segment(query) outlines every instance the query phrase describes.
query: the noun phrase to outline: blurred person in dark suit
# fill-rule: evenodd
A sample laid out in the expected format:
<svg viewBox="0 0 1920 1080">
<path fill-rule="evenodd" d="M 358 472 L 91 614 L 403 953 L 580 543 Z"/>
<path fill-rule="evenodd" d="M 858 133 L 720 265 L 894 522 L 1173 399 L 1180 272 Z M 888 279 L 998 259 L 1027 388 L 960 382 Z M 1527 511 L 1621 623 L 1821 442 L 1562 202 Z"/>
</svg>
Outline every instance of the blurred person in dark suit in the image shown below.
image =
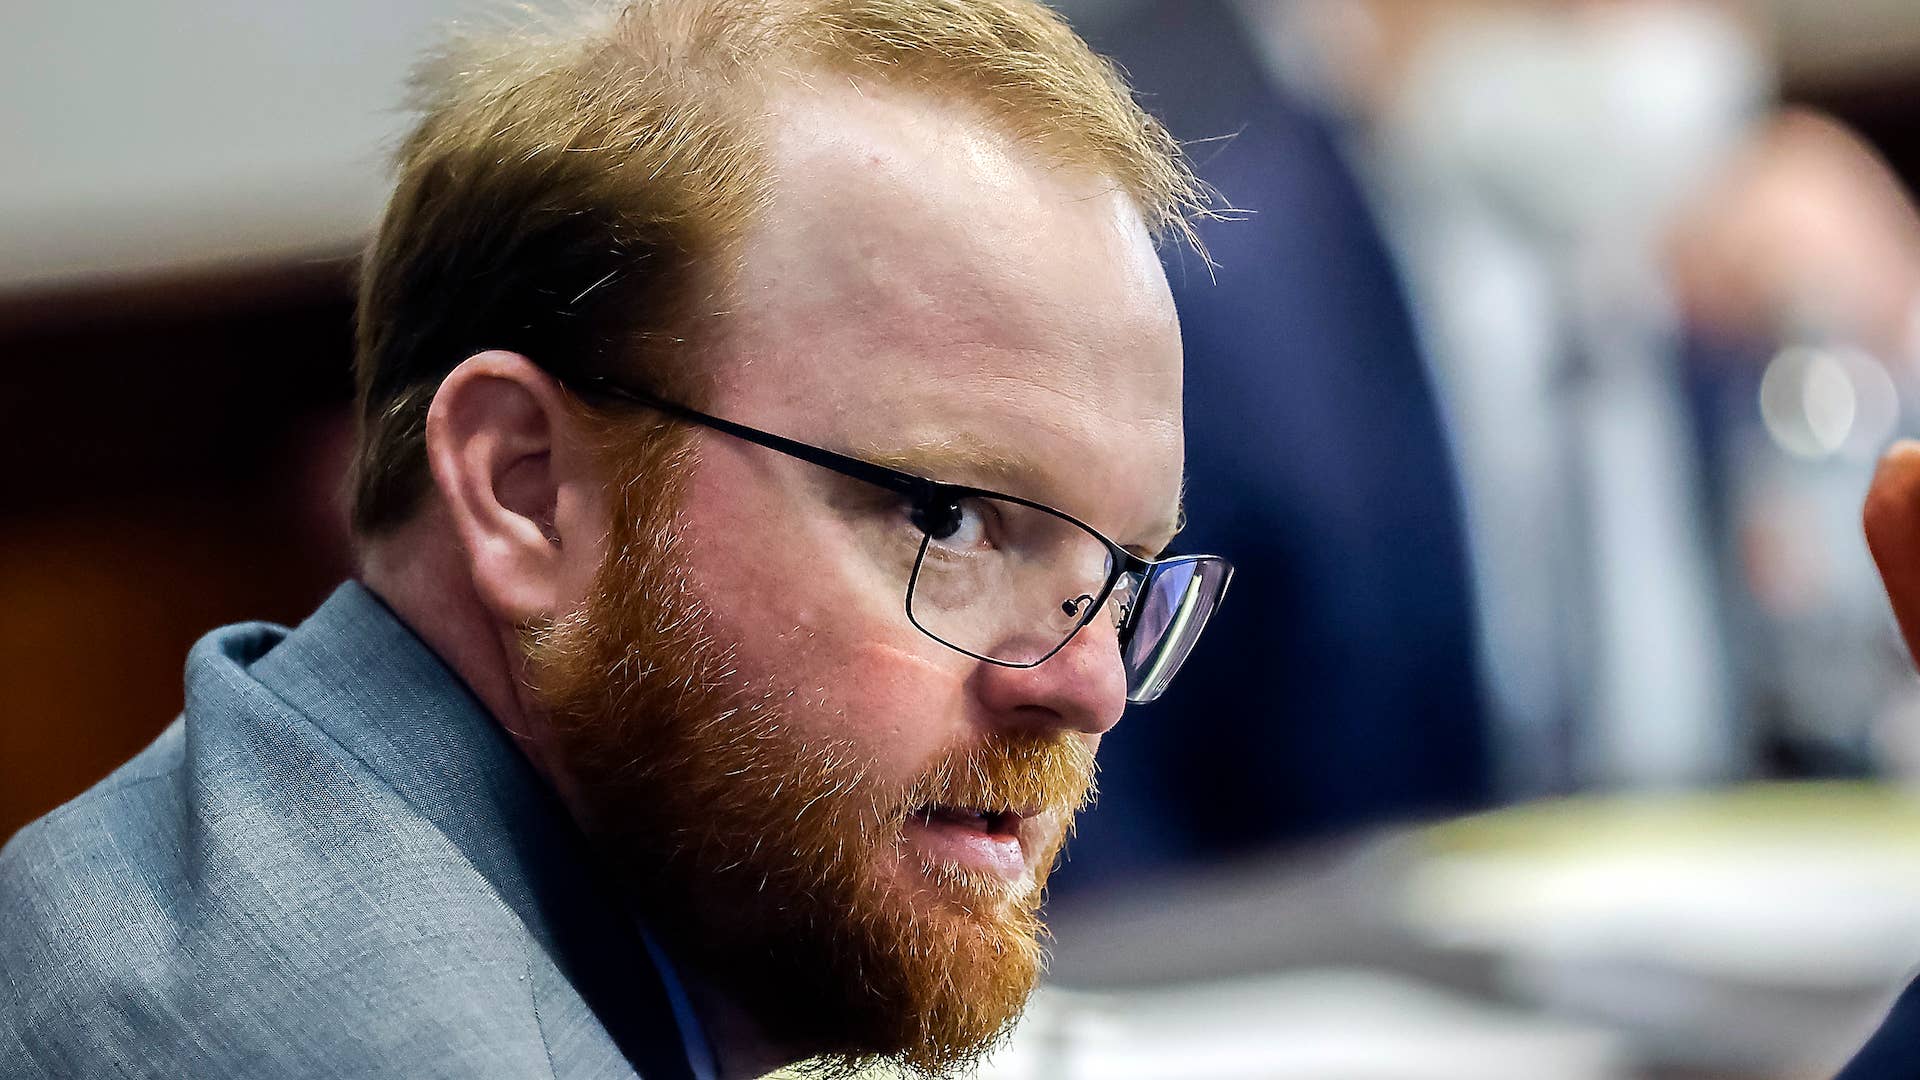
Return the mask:
<svg viewBox="0 0 1920 1080">
<path fill-rule="evenodd" d="M 836 0 L 754 3 L 640 2 L 576 25 L 461 41 L 420 73 L 420 124 L 400 148 L 398 185 L 363 271 L 354 521 L 361 572 L 297 629 L 250 624 L 213 632 L 188 657 L 186 713 L 156 743 L 90 792 L 19 833 L 0 854 L 0 1075 L 749 1077 L 806 1058 L 844 1067 L 884 1058 L 936 1076 L 964 1069 L 1016 1021 L 1040 973 L 1041 889 L 1092 778 L 1094 748 L 1127 706 L 1165 689 L 1224 591 L 1231 570 L 1213 556 L 1158 559 L 1179 526 L 1182 475 L 1181 344 L 1154 237 L 1182 237 L 1205 203 L 1175 144 L 1055 15 L 1028 0 Z"/>
<path fill-rule="evenodd" d="M 1127 70 L 1148 109 L 1191 145 L 1202 175 L 1245 220 L 1201 225 L 1219 273 L 1186 259 L 1169 266 L 1189 359 L 1190 514 L 1186 538 L 1202 546 L 1231 535 L 1264 569 L 1220 618 L 1234 629 L 1152 710 L 1171 726 L 1122 728 L 1108 739 L 1101 802 L 1082 820 L 1061 879 L 1063 889 L 1124 880 L 1133 870 L 1269 849 L 1272 844 L 1407 815 L 1441 813 L 1483 805 L 1493 793 L 1486 703 L 1478 680 L 1473 605 L 1457 477 L 1402 282 L 1342 145 L 1337 119 L 1276 77 L 1232 4 L 1203 1 L 1088 5 L 1077 25 Z"/>
<path fill-rule="evenodd" d="M 1691 783 L 1739 771 L 1712 558 L 1682 374 L 1686 337 L 1658 296 L 1658 234 L 1667 213 L 1736 141 L 1766 82 L 1745 30 L 1713 8 L 1688 3 L 1568 4 L 1464 0 L 1168 2 L 1120 0 L 1074 8 L 1089 39 L 1129 70 L 1149 107 L 1193 146 L 1200 172 L 1247 220 L 1202 227 L 1221 268 L 1170 267 L 1189 353 L 1194 480 L 1233 478 L 1197 504 L 1188 536 L 1264 552 L 1257 601 L 1227 612 L 1231 641 L 1155 708 L 1167 723 L 1119 731 L 1109 743 L 1102 803 L 1083 821 L 1064 884 L 1092 883 L 1138 867 L 1248 851 L 1386 820 L 1432 815 L 1586 786 Z M 1259 681 L 1226 678 L 1229 665 L 1263 671 Z"/>
</svg>

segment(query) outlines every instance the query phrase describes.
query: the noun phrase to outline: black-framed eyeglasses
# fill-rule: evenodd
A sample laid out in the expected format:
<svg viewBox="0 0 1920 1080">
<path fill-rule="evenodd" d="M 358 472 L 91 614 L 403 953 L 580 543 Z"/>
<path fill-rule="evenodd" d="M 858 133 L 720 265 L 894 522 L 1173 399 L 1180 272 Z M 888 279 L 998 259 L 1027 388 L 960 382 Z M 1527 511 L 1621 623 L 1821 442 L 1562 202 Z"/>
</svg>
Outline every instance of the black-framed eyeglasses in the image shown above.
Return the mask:
<svg viewBox="0 0 1920 1080">
<path fill-rule="evenodd" d="M 1107 611 L 1115 624 L 1131 703 L 1146 703 L 1162 695 L 1224 596 L 1234 572 L 1219 555 L 1187 555 L 1158 559 L 1143 559 L 1064 511 L 1013 495 L 925 478 L 713 416 L 597 376 L 561 378 L 576 393 L 609 397 L 640 405 L 895 493 L 904 500 L 921 537 L 906 587 L 906 615 L 915 627 L 941 644 L 981 661 L 1012 668 L 1032 668 L 1052 657 L 1101 612 Z"/>
</svg>

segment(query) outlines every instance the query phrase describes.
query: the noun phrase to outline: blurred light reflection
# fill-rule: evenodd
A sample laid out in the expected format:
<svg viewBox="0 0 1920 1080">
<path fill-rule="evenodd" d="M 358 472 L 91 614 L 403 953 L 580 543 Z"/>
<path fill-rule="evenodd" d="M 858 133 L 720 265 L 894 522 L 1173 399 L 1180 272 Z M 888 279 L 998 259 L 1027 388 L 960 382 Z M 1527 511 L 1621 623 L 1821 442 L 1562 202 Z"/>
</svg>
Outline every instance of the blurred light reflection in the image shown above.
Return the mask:
<svg viewBox="0 0 1920 1080">
<path fill-rule="evenodd" d="M 1899 397 L 1895 383 L 1883 367 L 1864 351 L 1850 347 L 1793 345 L 1781 350 L 1768 365 L 1760 387 L 1760 410 L 1773 444 L 1795 457 L 1816 462 L 1841 454 L 1850 460 L 1870 460 L 1894 436 L 1899 416 Z"/>
</svg>

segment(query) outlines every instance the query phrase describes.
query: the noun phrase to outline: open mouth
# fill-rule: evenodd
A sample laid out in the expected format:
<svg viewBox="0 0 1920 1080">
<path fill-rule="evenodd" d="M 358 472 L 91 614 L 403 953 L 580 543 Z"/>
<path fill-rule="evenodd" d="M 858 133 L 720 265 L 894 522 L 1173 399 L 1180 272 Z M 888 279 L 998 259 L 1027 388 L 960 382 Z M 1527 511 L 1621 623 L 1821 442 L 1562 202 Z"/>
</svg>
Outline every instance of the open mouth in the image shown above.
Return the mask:
<svg viewBox="0 0 1920 1080">
<path fill-rule="evenodd" d="M 955 866 L 1011 882 L 1021 879 L 1028 871 L 1028 851 L 1022 837 L 1022 825 L 1034 815 L 1019 810 L 961 806 L 948 804 L 928 804 L 915 809 L 908 819 L 905 831 L 908 842 L 919 850 L 929 865 Z"/>
<path fill-rule="evenodd" d="M 941 824 L 974 830 L 992 836 L 1017 836 L 1019 823 L 1028 815 L 1012 810 L 992 810 L 968 807 L 959 807 L 942 804 L 931 804 L 914 810 L 913 817 L 928 825 Z"/>
</svg>

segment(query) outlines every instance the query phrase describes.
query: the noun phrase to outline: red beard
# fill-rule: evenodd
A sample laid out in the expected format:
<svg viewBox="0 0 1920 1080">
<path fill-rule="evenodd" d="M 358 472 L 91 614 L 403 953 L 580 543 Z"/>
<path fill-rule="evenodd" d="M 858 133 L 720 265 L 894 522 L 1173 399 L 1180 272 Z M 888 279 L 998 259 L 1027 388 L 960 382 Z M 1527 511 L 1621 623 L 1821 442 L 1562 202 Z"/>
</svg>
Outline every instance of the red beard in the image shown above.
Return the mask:
<svg viewBox="0 0 1920 1080">
<path fill-rule="evenodd" d="M 857 1066 L 879 1056 L 927 1074 L 948 1074 L 971 1066 L 1009 1030 L 1036 984 L 1044 961 L 1040 892 L 1072 816 L 1091 796 L 1093 764 L 1088 746 L 1070 734 L 992 735 L 944 754 L 907 785 L 872 777 L 874 754 L 849 737 L 805 737 L 783 705 L 801 699 L 770 680 L 743 680 L 677 560 L 672 519 L 679 468 L 659 447 L 627 467 L 639 480 L 623 486 L 606 561 L 583 608 L 527 635 L 528 669 L 597 848 L 626 885 L 640 914 L 683 963 L 741 1005 L 776 1043 L 834 1064 Z M 1030 881 L 1016 887 L 947 867 L 912 865 L 904 853 L 902 830 L 914 809 L 935 803 L 974 807 L 1046 807 L 1063 823 Z"/>
</svg>

